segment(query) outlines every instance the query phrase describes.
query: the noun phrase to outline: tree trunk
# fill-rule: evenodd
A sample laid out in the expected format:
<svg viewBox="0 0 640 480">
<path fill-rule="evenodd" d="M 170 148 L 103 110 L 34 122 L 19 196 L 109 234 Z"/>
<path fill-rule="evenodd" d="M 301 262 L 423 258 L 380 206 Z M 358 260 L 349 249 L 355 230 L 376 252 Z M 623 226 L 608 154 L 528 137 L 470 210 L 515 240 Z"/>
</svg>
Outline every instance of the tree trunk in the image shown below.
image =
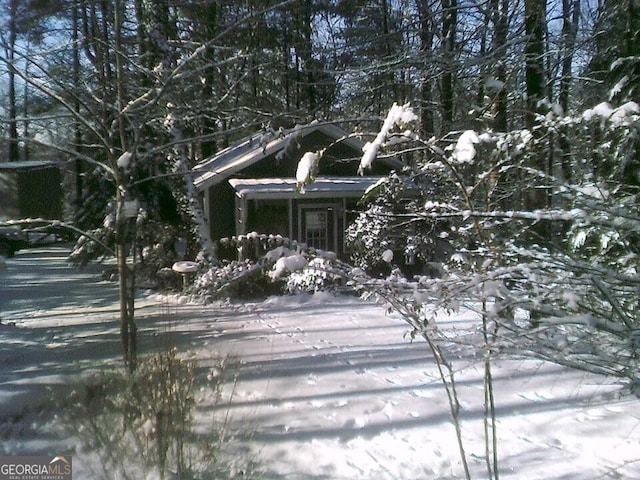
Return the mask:
<svg viewBox="0 0 640 480">
<path fill-rule="evenodd" d="M 422 136 L 426 139 L 430 138 L 435 135 L 435 125 L 433 112 L 432 108 L 433 104 L 433 94 L 431 72 L 429 67 L 433 59 L 433 48 L 434 32 L 433 13 L 431 9 L 429 0 L 417 0 L 417 6 L 420 23 L 420 38 L 421 42 L 420 49 L 422 65 L 423 69 L 420 88 L 421 96 L 421 124 Z"/>
<path fill-rule="evenodd" d="M 121 347 L 126 368 L 130 372 L 135 371 L 137 362 L 137 329 L 134 317 L 134 277 L 130 273 L 127 260 L 128 254 L 128 246 L 126 240 L 126 232 L 121 230 L 120 234 L 125 237 L 118 241 L 117 250 L 117 258 L 119 286 L 120 320 L 120 329 Z"/>
<path fill-rule="evenodd" d="M 525 55 L 526 100 L 525 125 L 533 135 L 533 146 L 528 167 L 536 171 L 546 173 L 548 169 L 547 156 L 548 149 L 541 144 L 542 140 L 538 135 L 539 129 L 535 129 L 536 121 L 536 116 L 541 107 L 540 103 L 545 97 L 546 91 L 545 60 L 546 0 L 525 0 L 525 30 L 526 34 Z M 537 177 L 532 186 L 530 178 L 525 178 L 523 188 L 523 209 L 532 211 L 549 207 L 549 192 L 544 188 L 538 186 L 540 182 Z M 533 242 L 549 238 L 549 225 L 540 221 L 532 231 L 534 235 Z"/>
<path fill-rule="evenodd" d="M 382 33 L 384 53 L 384 59 L 387 60 L 394 57 L 393 46 L 391 38 L 393 34 L 390 24 L 390 9 L 391 7 L 388 0 L 381 0 L 382 26 Z M 383 76 L 388 84 L 385 89 L 380 91 L 380 102 L 378 106 L 378 112 L 384 112 L 388 108 L 387 99 L 384 95 L 384 91 L 388 89 L 391 91 L 392 101 L 401 103 L 403 100 L 400 95 L 397 81 L 396 81 L 394 68 L 387 67 L 387 73 Z"/>
<path fill-rule="evenodd" d="M 559 96 L 559 104 L 565 115 L 569 112 L 569 97 L 572 79 L 572 75 L 573 57 L 577 35 L 581 8 L 580 5 L 580 0 L 563 0 L 562 5 L 563 5 L 562 54 L 562 69 Z M 563 179 L 566 182 L 571 182 L 572 178 L 571 153 L 571 145 L 568 136 L 567 127 L 561 127 L 559 134 L 559 145 L 562 158 L 561 164 Z"/>
<path fill-rule="evenodd" d="M 525 30 L 526 34 L 525 53 L 525 66 L 526 88 L 527 97 L 526 102 L 525 123 L 526 127 L 532 130 L 535 124 L 536 114 L 539 110 L 539 102 L 544 98 L 546 90 L 545 71 L 544 61 L 545 51 L 546 5 L 546 0 L 525 0 Z"/>
<path fill-rule="evenodd" d="M 457 0 L 442 0 L 443 14 L 442 28 L 444 67 L 441 83 L 442 125 L 442 134 L 447 133 L 453 128 L 454 120 L 455 94 L 454 83 L 455 79 L 454 72 L 454 58 L 456 46 L 457 16 Z"/>
<path fill-rule="evenodd" d="M 215 154 L 217 150 L 217 143 L 213 136 L 218 129 L 217 123 L 215 119 L 212 115 L 204 115 L 200 125 L 201 131 L 201 135 L 205 137 L 200 146 L 202 158 L 207 158 Z M 204 54 L 210 64 L 203 73 L 203 93 L 205 99 L 215 98 L 215 84 L 218 71 L 215 67 L 214 49 L 209 49 Z M 203 18 L 206 18 L 206 24 L 202 27 L 205 31 L 203 41 L 213 38 L 216 32 L 216 25 L 218 14 L 216 3 L 212 3 L 203 7 Z M 210 134 L 212 138 L 205 138 Z"/>
<path fill-rule="evenodd" d="M 505 133 L 508 129 L 507 83 L 506 62 L 506 46 L 508 38 L 508 0 L 491 0 L 492 15 L 494 32 L 493 39 L 492 50 L 494 57 L 494 75 L 498 85 L 498 90 L 495 94 L 494 101 L 494 130 Z"/>
<path fill-rule="evenodd" d="M 75 1 L 72 6 L 72 34 L 73 48 L 72 46 L 73 64 L 72 79 L 74 91 L 80 91 L 80 22 L 78 9 L 79 7 Z M 84 172 L 83 163 L 78 156 L 75 161 L 75 184 L 74 215 L 77 222 L 80 218 L 80 209 L 82 204 L 84 187 L 83 180 Z M 82 138 L 82 134 L 81 125 L 79 120 L 81 112 L 81 105 L 79 96 L 74 96 L 74 101 L 73 106 L 76 116 L 74 122 L 74 143 L 73 147 L 76 152 L 80 153 Z"/>
<path fill-rule="evenodd" d="M 302 51 L 302 57 L 304 61 L 306 92 L 308 111 L 313 114 L 318 106 L 318 102 L 315 81 L 313 50 L 312 27 L 313 16 L 312 9 L 312 4 L 311 0 L 306 0 L 303 4 L 300 24 L 302 41 L 303 42 Z"/>
<path fill-rule="evenodd" d="M 136 271 L 128 269 L 127 260 L 131 237 L 128 227 L 129 220 L 124 212 L 125 202 L 127 198 L 129 167 L 123 169 L 116 174 L 117 194 L 116 236 L 117 246 L 117 256 L 119 279 L 120 322 L 122 347 L 125 364 L 130 372 L 135 371 L 137 360 L 137 329 L 134 316 L 135 308 L 134 280 Z M 123 59 L 122 27 L 124 20 L 124 5 L 122 0 L 115 0 L 114 5 L 114 30 L 117 104 L 117 122 L 119 138 L 119 146 L 122 152 L 129 151 L 129 144 L 123 112 L 126 104 L 126 90 Z M 112 162 L 116 170 L 118 170 L 117 162 Z"/>
<path fill-rule="evenodd" d="M 20 161 L 20 156 L 18 140 L 17 119 L 17 107 L 16 84 L 15 79 L 16 75 L 14 62 L 15 60 L 15 46 L 17 39 L 17 26 L 18 0 L 10 0 L 9 6 L 8 35 L 8 44 L 6 47 L 6 54 L 8 66 L 8 99 L 9 103 L 8 108 L 8 128 L 9 132 L 8 151 L 8 161 Z"/>
<path fill-rule="evenodd" d="M 197 227 L 201 250 L 207 261 L 216 265 L 218 261 L 211 237 L 209 226 L 205 218 L 203 208 L 199 194 L 193 182 L 193 172 L 189 167 L 186 147 L 180 146 L 176 152 L 175 171 L 181 175 L 185 183 L 185 187 L 189 204 L 189 210 Z M 181 125 L 174 125 L 173 130 L 173 134 L 177 144 L 180 144 L 184 136 Z"/>
</svg>

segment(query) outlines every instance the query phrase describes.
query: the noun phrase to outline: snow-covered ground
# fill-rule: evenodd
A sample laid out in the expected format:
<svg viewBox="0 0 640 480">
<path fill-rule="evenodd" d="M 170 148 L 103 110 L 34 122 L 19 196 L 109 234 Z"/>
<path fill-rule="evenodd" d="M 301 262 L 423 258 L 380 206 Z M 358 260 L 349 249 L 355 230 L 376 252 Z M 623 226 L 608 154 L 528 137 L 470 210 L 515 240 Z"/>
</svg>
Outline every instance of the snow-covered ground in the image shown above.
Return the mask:
<svg viewBox="0 0 640 480">
<path fill-rule="evenodd" d="M 406 327 L 399 318 L 385 315 L 382 307 L 353 298 L 322 295 L 271 298 L 258 303 L 198 305 L 177 297 L 140 294 L 137 315 L 142 350 L 149 351 L 170 343 L 186 356 L 198 360 L 203 372 L 215 365 L 218 358 L 230 354 L 241 363 L 229 413 L 238 430 L 249 433 L 242 441 L 254 451 L 265 479 L 335 480 L 348 479 L 446 479 L 463 478 L 453 426 L 449 417 L 446 397 L 438 380 L 435 366 L 424 343 L 405 340 Z M 44 407 L 50 395 L 64 396 L 91 372 L 106 365 L 119 365 L 116 285 L 99 279 L 99 265 L 76 271 L 64 263 L 65 251 L 60 246 L 20 252 L 0 275 L 0 454 L 73 454 L 74 479 L 91 479 L 91 457 L 74 450 L 77 442 L 51 427 L 53 413 Z M 530 359 L 497 359 L 494 372 L 498 422 L 501 479 L 640 479 L 640 412 L 638 398 L 621 396 L 619 387 L 605 378 Z M 457 372 L 463 411 L 463 434 L 474 478 L 486 478 L 482 421 L 483 376 L 481 356 L 463 342 L 450 345 L 449 353 Z M 469 311 L 453 317 L 442 316 L 440 327 L 458 339 L 473 338 L 475 316 Z M 200 398 L 199 429 L 206 433 L 212 396 L 203 378 Z"/>
</svg>

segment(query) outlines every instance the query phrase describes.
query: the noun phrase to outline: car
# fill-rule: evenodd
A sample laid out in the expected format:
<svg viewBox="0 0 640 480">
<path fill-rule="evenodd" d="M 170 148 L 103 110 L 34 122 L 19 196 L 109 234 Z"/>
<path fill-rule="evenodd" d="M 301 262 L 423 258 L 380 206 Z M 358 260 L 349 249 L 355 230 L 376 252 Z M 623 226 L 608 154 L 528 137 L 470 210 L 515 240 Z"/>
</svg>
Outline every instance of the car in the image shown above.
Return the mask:
<svg viewBox="0 0 640 480">
<path fill-rule="evenodd" d="M 13 226 L 0 226 L 0 255 L 11 257 L 19 250 L 26 247 L 28 244 L 28 236 L 19 227 Z"/>
</svg>

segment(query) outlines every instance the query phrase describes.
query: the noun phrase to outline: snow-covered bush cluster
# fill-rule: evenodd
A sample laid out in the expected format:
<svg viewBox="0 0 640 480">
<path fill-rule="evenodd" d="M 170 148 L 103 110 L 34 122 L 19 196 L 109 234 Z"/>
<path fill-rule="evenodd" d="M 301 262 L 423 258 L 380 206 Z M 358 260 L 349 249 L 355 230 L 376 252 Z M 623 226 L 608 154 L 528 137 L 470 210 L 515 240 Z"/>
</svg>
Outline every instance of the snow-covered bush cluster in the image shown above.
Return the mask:
<svg viewBox="0 0 640 480">
<path fill-rule="evenodd" d="M 279 235 L 258 234 L 254 233 L 222 240 L 226 248 L 247 252 L 251 257 L 243 260 L 223 261 L 205 270 L 194 282 L 193 290 L 201 296 L 231 298 L 241 298 L 262 297 L 272 294 L 294 294 L 328 290 L 338 287 L 342 284 L 343 272 L 335 267 L 336 255 L 332 252 L 318 250 Z"/>
<path fill-rule="evenodd" d="M 425 204 L 435 198 L 444 196 L 440 179 L 432 175 L 408 171 L 406 175 L 393 173 L 369 191 L 362 200 L 364 208 L 347 229 L 345 239 L 351 262 L 375 276 L 386 275 L 395 268 L 402 267 L 409 277 L 414 273 L 423 272 L 430 264 L 442 262 L 450 248 L 450 241 L 455 235 L 450 221 L 420 217 L 416 214 L 423 211 Z M 388 251 L 392 252 L 392 258 L 383 254 Z"/>
<path fill-rule="evenodd" d="M 294 294 L 303 293 L 312 293 L 320 291 L 329 291 L 337 289 L 343 285 L 345 276 L 341 270 L 336 268 L 335 263 L 335 257 L 324 254 L 309 260 L 303 268 L 291 271 L 288 275 L 285 286 L 285 292 Z"/>
<path fill-rule="evenodd" d="M 285 279 L 291 272 L 295 272 L 306 266 L 307 260 L 300 252 L 307 250 L 305 246 L 280 235 L 260 234 L 253 232 L 248 234 L 220 240 L 220 248 L 241 253 L 245 258 L 241 260 L 224 260 L 215 265 L 209 266 L 196 280 L 193 287 L 194 291 L 200 295 L 215 298 L 219 297 L 230 298 L 243 298 L 262 297 L 283 292 Z"/>
<path fill-rule="evenodd" d="M 197 295 L 209 298 L 233 298 L 242 299 L 263 297 L 272 294 L 280 293 L 281 289 L 279 282 L 275 282 L 269 275 L 268 269 L 264 267 L 262 263 L 247 259 L 242 261 L 224 261 L 219 264 L 208 269 L 196 279 L 192 288 Z"/>
<path fill-rule="evenodd" d="M 236 254 L 240 253 L 241 260 L 221 260 L 217 265 L 209 265 L 195 281 L 193 288 L 196 293 L 207 297 L 242 298 L 261 297 L 271 294 L 282 293 L 283 275 L 276 275 L 277 270 L 276 265 L 281 257 L 287 257 L 298 249 L 298 243 L 280 235 L 252 233 L 221 239 L 218 246 L 219 250 Z M 280 260 L 279 268 L 283 270 L 284 260 Z"/>
</svg>

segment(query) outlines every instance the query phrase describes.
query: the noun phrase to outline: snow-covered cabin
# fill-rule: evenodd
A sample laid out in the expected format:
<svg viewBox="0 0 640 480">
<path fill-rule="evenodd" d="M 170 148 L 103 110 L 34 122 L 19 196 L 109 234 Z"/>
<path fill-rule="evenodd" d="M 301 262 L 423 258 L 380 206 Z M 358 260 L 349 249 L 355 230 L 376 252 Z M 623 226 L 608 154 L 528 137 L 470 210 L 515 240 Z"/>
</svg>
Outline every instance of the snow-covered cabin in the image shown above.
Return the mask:
<svg viewBox="0 0 640 480">
<path fill-rule="evenodd" d="M 254 233 L 280 235 L 320 249 L 335 251 L 339 256 L 344 254 L 344 233 L 354 208 L 365 191 L 399 164 L 391 158 L 374 163 L 373 169 L 364 176 L 356 175 L 362 152 L 363 142 L 334 124 L 315 122 L 286 132 L 253 135 L 201 162 L 194 169 L 194 183 L 203 196 L 204 212 L 214 240 Z M 304 193 L 297 192 L 296 173 L 299 161 L 306 152 L 313 152 L 324 148 L 315 182 L 305 187 Z"/>
</svg>

